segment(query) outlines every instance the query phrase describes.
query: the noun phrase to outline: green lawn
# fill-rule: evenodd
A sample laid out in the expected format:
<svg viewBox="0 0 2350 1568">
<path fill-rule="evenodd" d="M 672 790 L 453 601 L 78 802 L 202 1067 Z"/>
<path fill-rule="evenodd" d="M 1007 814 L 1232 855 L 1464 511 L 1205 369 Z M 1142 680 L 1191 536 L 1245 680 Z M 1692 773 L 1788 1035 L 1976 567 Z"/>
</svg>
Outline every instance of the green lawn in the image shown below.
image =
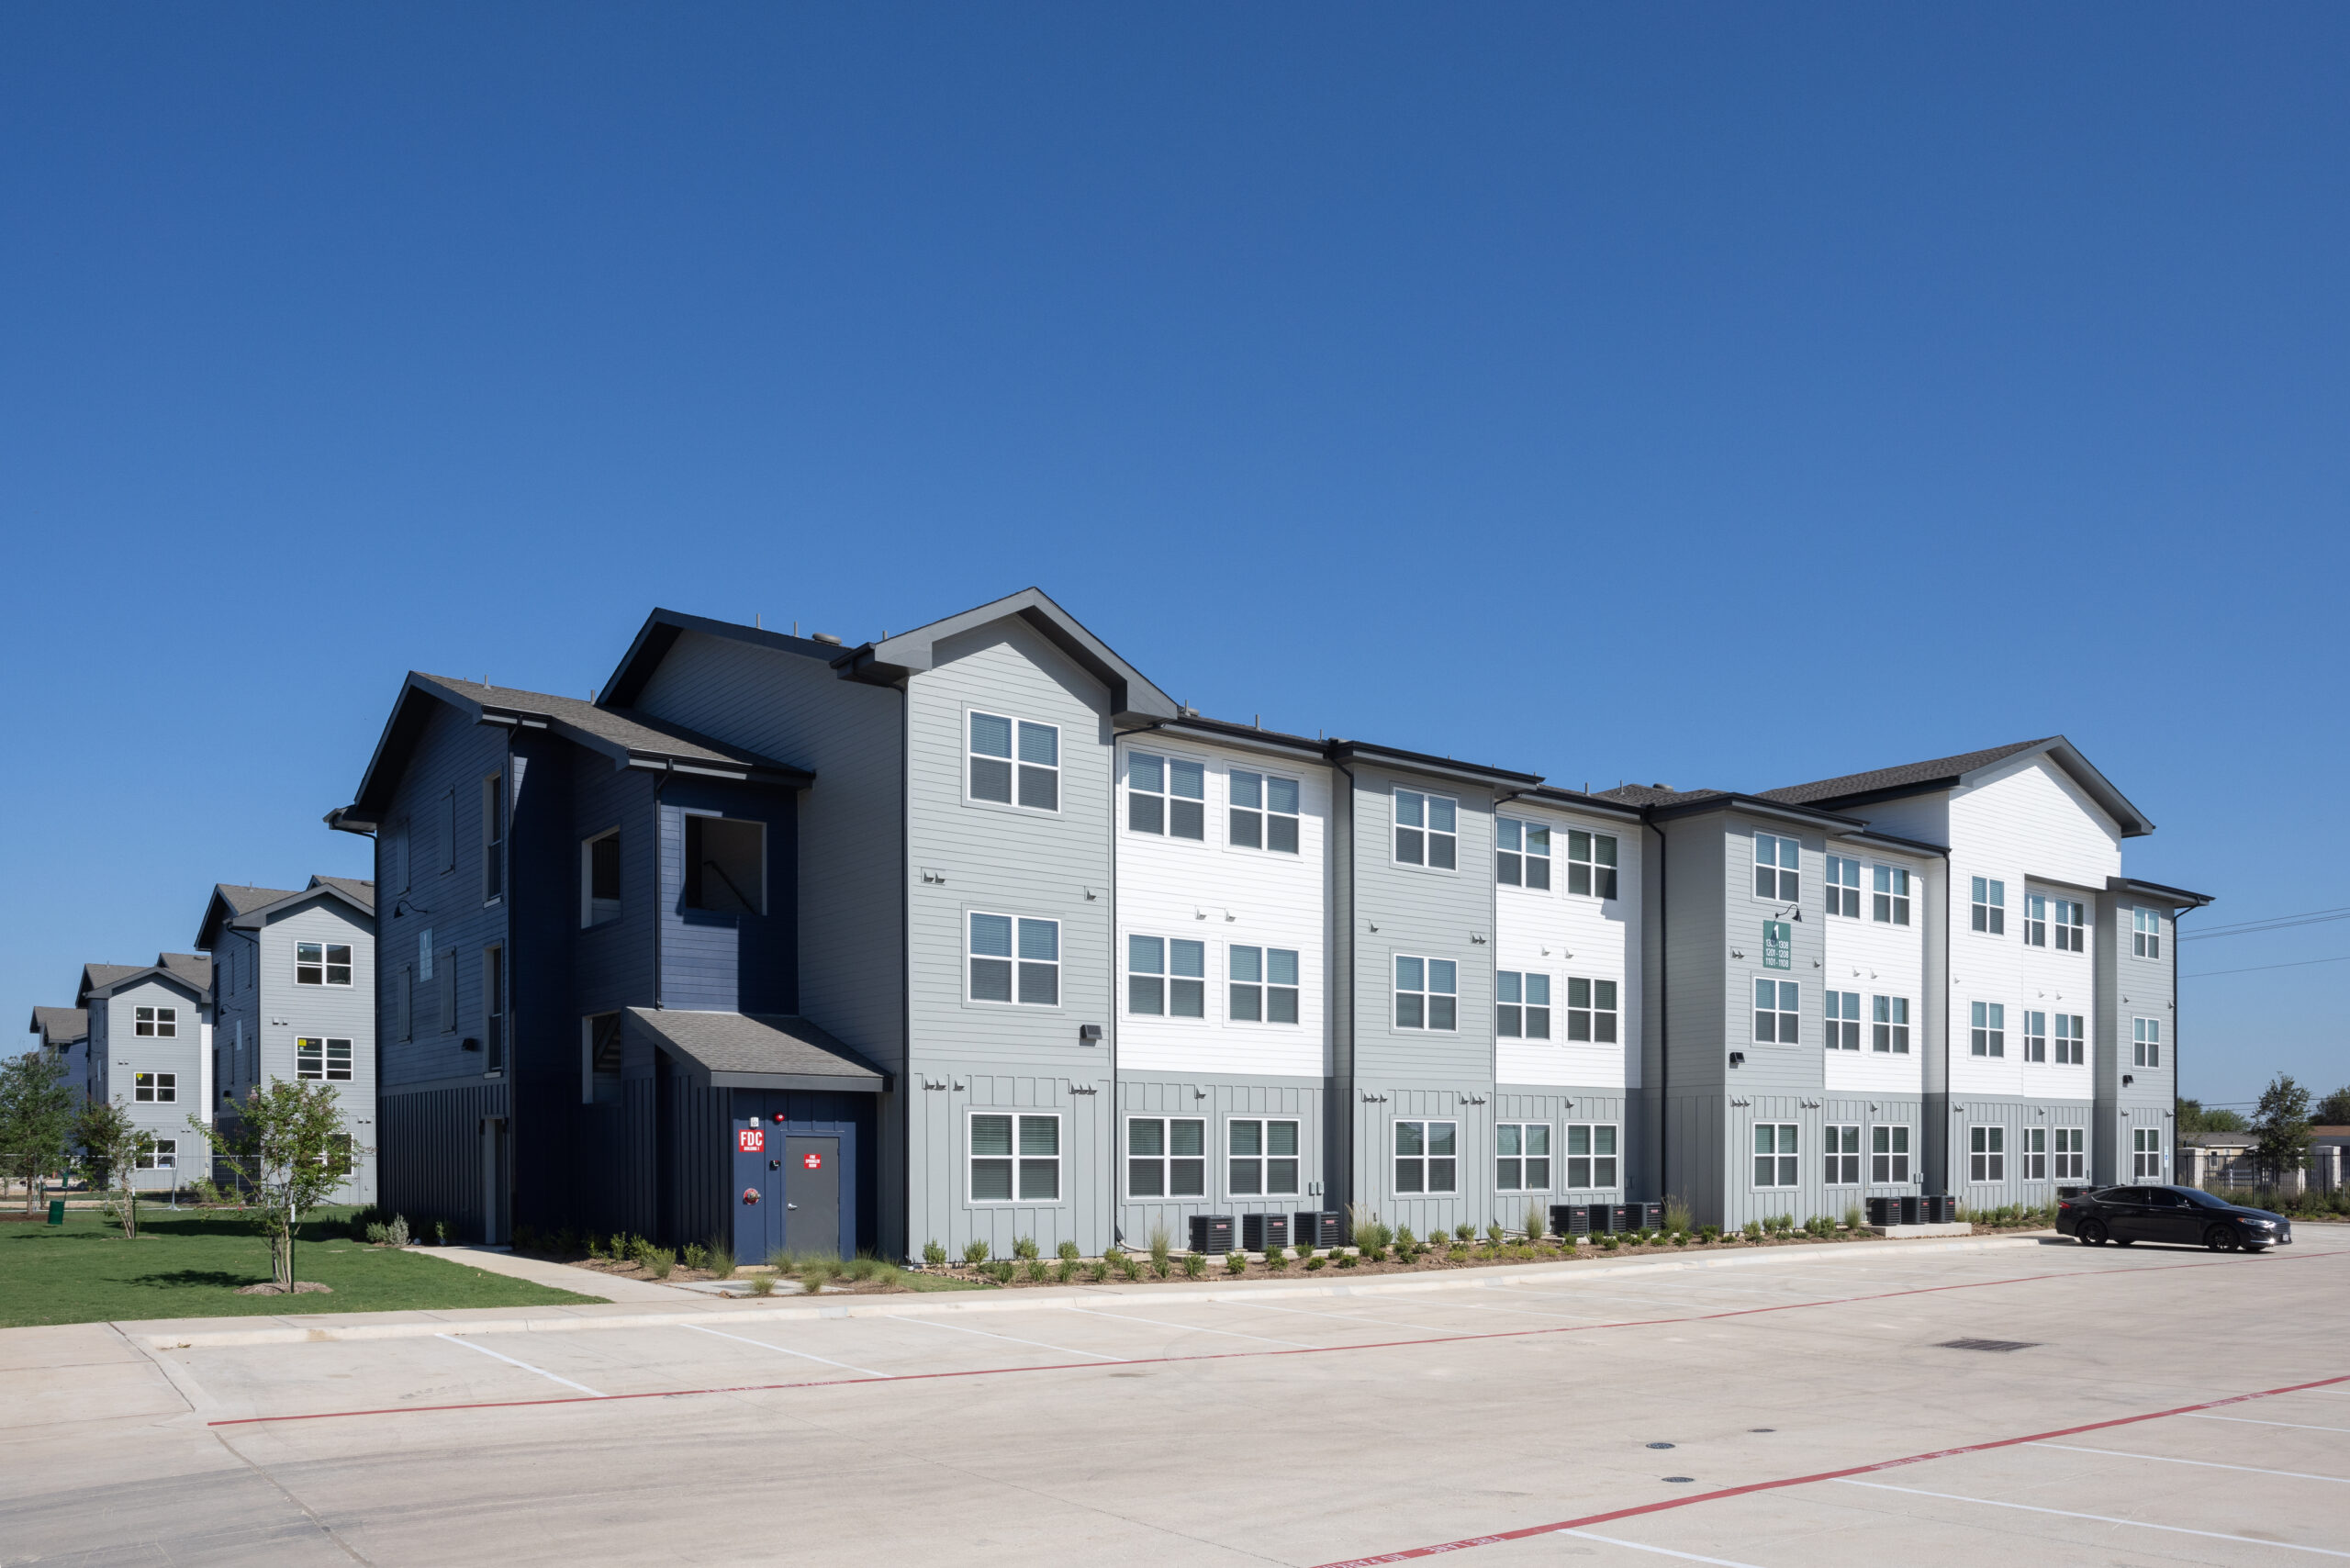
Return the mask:
<svg viewBox="0 0 2350 1568">
<path fill-rule="evenodd" d="M 0 1327 L 108 1320 L 580 1304 L 602 1300 L 490 1273 L 453 1261 L 342 1240 L 297 1242 L 297 1277 L 330 1285 L 330 1293 L 273 1297 L 239 1295 L 236 1290 L 271 1278 L 267 1243 L 250 1222 L 229 1215 L 191 1214 L 141 1204 L 140 1239 L 126 1242 L 117 1226 L 93 1214 L 69 1211 L 65 1226 L 0 1223 Z M 327 1228 L 313 1222 L 303 1233 Z"/>
</svg>

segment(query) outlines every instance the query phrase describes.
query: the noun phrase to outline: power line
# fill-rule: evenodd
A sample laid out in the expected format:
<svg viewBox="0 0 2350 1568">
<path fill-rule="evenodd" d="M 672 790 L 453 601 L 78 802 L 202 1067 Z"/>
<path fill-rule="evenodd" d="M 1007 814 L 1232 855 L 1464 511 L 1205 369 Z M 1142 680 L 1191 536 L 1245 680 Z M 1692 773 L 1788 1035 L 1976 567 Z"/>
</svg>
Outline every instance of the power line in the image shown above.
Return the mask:
<svg viewBox="0 0 2350 1568">
<path fill-rule="evenodd" d="M 2285 929 L 2301 925 L 2350 919 L 2350 907 L 2270 917 L 2216 927 L 2202 928 L 2181 935 L 2178 940 L 2184 942 Z"/>
<path fill-rule="evenodd" d="M 2182 979 L 2223 975 L 2293 967 L 2301 967 L 2344 961 L 2350 961 L 2350 955 L 2342 955 L 2332 958 L 2277 964 L 2248 967 L 2219 971 L 2199 971 L 2193 974 L 2182 975 Z"/>
</svg>

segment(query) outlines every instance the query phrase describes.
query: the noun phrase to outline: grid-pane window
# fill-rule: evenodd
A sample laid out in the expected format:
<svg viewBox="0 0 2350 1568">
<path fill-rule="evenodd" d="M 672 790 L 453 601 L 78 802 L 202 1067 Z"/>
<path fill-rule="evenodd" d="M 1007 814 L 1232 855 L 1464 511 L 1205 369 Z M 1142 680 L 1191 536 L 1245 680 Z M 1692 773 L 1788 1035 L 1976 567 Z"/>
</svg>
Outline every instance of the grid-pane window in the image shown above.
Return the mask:
<svg viewBox="0 0 2350 1568">
<path fill-rule="evenodd" d="M 1228 947 L 1229 1019 L 1235 1022 L 1260 1022 L 1294 1025 L 1299 1021 L 1299 953 L 1295 950 L 1236 945 Z"/>
<path fill-rule="evenodd" d="M 1299 1122 L 1290 1119 L 1237 1118 L 1227 1123 L 1227 1179 L 1230 1196 L 1267 1196 L 1295 1195 L 1300 1191 Z"/>
<path fill-rule="evenodd" d="M 2085 1015 L 2058 1014 L 2053 1015 L 2055 1059 L 2058 1064 L 2085 1065 Z"/>
<path fill-rule="evenodd" d="M 1828 1186 L 1858 1186 L 1862 1180 L 1861 1127 L 1857 1125 L 1831 1125 L 1823 1127 L 1824 1157 L 1824 1180 Z"/>
<path fill-rule="evenodd" d="M 1567 981 L 1567 1039 L 1577 1042 L 1613 1043 L 1618 1040 L 1618 988 L 1617 980 L 1570 977 Z"/>
<path fill-rule="evenodd" d="M 1127 764 L 1128 826 L 1132 831 L 1200 842 L 1204 840 L 1204 766 L 1196 760 L 1137 752 L 1129 754 Z"/>
<path fill-rule="evenodd" d="M 1394 1026 L 1399 1029 L 1423 1029 L 1450 1031 L 1457 1028 L 1457 966 L 1456 961 L 1399 955 L 1395 958 Z"/>
<path fill-rule="evenodd" d="M 1395 1189 L 1398 1193 L 1450 1193 L 1457 1189 L 1457 1127 L 1452 1121 L 1398 1120 L 1394 1125 L 1395 1156 Z"/>
<path fill-rule="evenodd" d="M 151 1139 L 148 1148 L 136 1157 L 135 1169 L 173 1170 L 176 1165 L 176 1139 Z"/>
<path fill-rule="evenodd" d="M 2060 951 L 2085 952 L 2087 908 L 2083 902 L 2077 901 L 2057 900 L 2053 902 L 2054 945 Z"/>
<path fill-rule="evenodd" d="M 1910 922 L 1910 873 L 1904 868 L 1882 865 L 1872 867 L 1872 919 L 1875 922 L 1907 926 Z"/>
<path fill-rule="evenodd" d="M 2161 1064 L 2161 1021 L 2154 1019 L 2138 1018 L 2133 1020 L 2133 1065 L 2142 1068 L 2159 1068 Z"/>
<path fill-rule="evenodd" d="M 1571 829 L 1567 834 L 1567 892 L 1612 900 L 1618 896 L 1617 860 L 1617 840 L 1614 835 Z"/>
<path fill-rule="evenodd" d="M 1565 1189 L 1572 1191 L 1607 1191 L 1618 1187 L 1618 1127 L 1613 1124 L 1570 1124 L 1565 1126 Z"/>
<path fill-rule="evenodd" d="M 2047 1014 L 2037 1010 L 2025 1010 L 2022 1014 L 2023 1029 L 2023 1059 L 2028 1062 L 2045 1062 L 2047 1058 Z"/>
<path fill-rule="evenodd" d="M 297 942 L 297 984 L 310 986 L 350 986 L 352 982 L 352 947 L 347 945 L 309 942 Z"/>
<path fill-rule="evenodd" d="M 968 916 L 969 1000 L 983 1002 L 1056 1006 L 1059 999 L 1058 924 L 1057 921 L 975 913 Z"/>
<path fill-rule="evenodd" d="M 1128 1009 L 1130 1014 L 1198 1019 L 1204 1017 L 1204 942 L 1192 939 L 1169 939 L 1134 934 L 1128 937 Z"/>
<path fill-rule="evenodd" d="M 1849 857 L 1831 855 L 1826 857 L 1826 911 L 1829 914 L 1858 919 L 1861 913 L 1861 866 L 1858 860 Z"/>
<path fill-rule="evenodd" d="M 140 1037 L 176 1038 L 176 1008 L 172 1006 L 142 1006 L 134 1007 L 134 1036 Z"/>
<path fill-rule="evenodd" d="M 1127 1193 L 1130 1198 L 1197 1197 L 1205 1196 L 1205 1121 L 1201 1118 L 1173 1117 L 1130 1117 L 1127 1122 Z"/>
<path fill-rule="evenodd" d="M 2061 1182 L 2086 1180 L 2085 1128 L 2058 1128 L 2054 1130 L 2054 1180 Z"/>
<path fill-rule="evenodd" d="M 1393 791 L 1395 817 L 1394 857 L 1398 863 L 1449 869 L 1457 868 L 1457 802 L 1449 797 L 1401 789 Z"/>
<path fill-rule="evenodd" d="M 1890 1184 L 1906 1183 L 1911 1180 L 1911 1128 L 1908 1126 L 1879 1125 L 1871 1126 L 1871 1182 L 1876 1183 Z"/>
<path fill-rule="evenodd" d="M 1757 1124 L 1753 1130 L 1753 1163 L 1754 1185 L 1758 1188 L 1792 1188 L 1799 1185 L 1799 1129 L 1796 1124 Z"/>
<path fill-rule="evenodd" d="M 2005 928 L 2005 886 L 2002 880 L 1975 877 L 1971 879 L 1971 927 L 1973 931 L 2001 935 Z"/>
<path fill-rule="evenodd" d="M 1547 891 L 1550 887 L 1551 830 L 1546 825 L 1504 817 L 1496 820 L 1496 880 L 1502 884 Z"/>
<path fill-rule="evenodd" d="M 2163 1175 L 2161 1137 L 2159 1128 L 2132 1128 L 2132 1179 L 2159 1181 Z"/>
<path fill-rule="evenodd" d="M 2027 894 L 2024 901 L 2023 920 L 2023 940 L 2025 945 L 2044 947 L 2048 946 L 2048 901 L 2043 895 Z"/>
<path fill-rule="evenodd" d="M 350 1039 L 311 1037 L 297 1038 L 297 1074 L 300 1079 L 348 1081 L 352 1078 L 352 1045 Z"/>
<path fill-rule="evenodd" d="M 1979 1182 L 2005 1181 L 2004 1127 L 1976 1126 L 1969 1128 L 1969 1180 Z"/>
<path fill-rule="evenodd" d="M 1551 1036 L 1551 977 L 1547 974 L 1500 970 L 1496 976 L 1496 1035 L 1505 1038 L 1550 1039 Z"/>
<path fill-rule="evenodd" d="M 1060 1158 L 1059 1116 L 1048 1114 L 972 1113 L 969 1122 L 969 1193 L 973 1203 L 1058 1202 L 1060 1195 Z"/>
<path fill-rule="evenodd" d="M 1299 853 L 1300 785 L 1295 779 L 1235 768 L 1230 770 L 1229 843 L 1236 846 L 1291 854 Z"/>
<path fill-rule="evenodd" d="M 971 799 L 1049 811 L 1058 811 L 1058 727 L 990 713 L 974 711 L 968 714 L 968 792 Z"/>
<path fill-rule="evenodd" d="M 133 1098 L 136 1103 L 176 1103 L 176 1074 L 172 1072 L 134 1072 L 133 1077 Z"/>
<path fill-rule="evenodd" d="M 1759 1043 L 1799 1044 L 1799 982 L 1758 979 L 1753 981 L 1754 1007 L 1754 1040 Z"/>
<path fill-rule="evenodd" d="M 1792 903 L 1800 900 L 1799 847 L 1796 839 L 1757 832 L 1753 839 L 1755 896 Z"/>
<path fill-rule="evenodd" d="M 1976 1057 L 2003 1058 L 2005 1054 L 2005 1004 L 1975 1002 L 1971 1004 L 1971 1054 Z"/>
<path fill-rule="evenodd" d="M 1831 991 L 1825 992 L 1826 1049 L 1857 1051 L 1861 1048 L 1862 1020 L 1860 993 Z"/>
<path fill-rule="evenodd" d="M 1505 1192 L 1549 1192 L 1551 1171 L 1551 1126 L 1542 1123 L 1503 1123 L 1496 1126 L 1495 1190 Z"/>
<path fill-rule="evenodd" d="M 1872 997 L 1872 1047 L 1874 1052 L 1907 1054 L 1910 1048 L 1910 999 L 1879 995 Z"/>
<path fill-rule="evenodd" d="M 2159 958 L 2161 955 L 2161 916 L 2157 911 L 2141 908 L 2132 910 L 2132 951 L 2134 956 L 2150 958 Z"/>
<path fill-rule="evenodd" d="M 2023 1162 L 2022 1179 L 2030 1182 L 2045 1181 L 2048 1173 L 2048 1128 L 2029 1127 L 2021 1130 L 2021 1152 Z"/>
</svg>

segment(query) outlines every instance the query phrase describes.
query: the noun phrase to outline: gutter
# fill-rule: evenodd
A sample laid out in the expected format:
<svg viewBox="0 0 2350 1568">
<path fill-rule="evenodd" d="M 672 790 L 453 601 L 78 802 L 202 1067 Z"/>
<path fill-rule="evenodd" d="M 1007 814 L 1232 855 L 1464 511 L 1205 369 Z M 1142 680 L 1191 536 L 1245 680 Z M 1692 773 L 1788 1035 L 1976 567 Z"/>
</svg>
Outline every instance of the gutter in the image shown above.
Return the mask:
<svg viewBox="0 0 2350 1568">
<path fill-rule="evenodd" d="M 1359 991 L 1359 941 L 1355 927 L 1361 916 L 1355 895 L 1355 866 L 1359 846 L 1359 780 L 1339 756 L 1337 743 L 1329 744 L 1329 764 L 1347 778 L 1348 837 L 1339 867 L 1345 879 L 1345 900 L 1349 927 L 1345 938 L 1346 983 Z M 1347 1010 L 1348 1025 L 1344 1080 L 1348 1091 L 1342 1113 L 1348 1128 L 1346 1190 L 1348 1203 L 1343 1206 L 1351 1214 L 1358 1153 L 1352 1131 L 1359 1106 L 1354 1036 L 1359 1024 L 1354 998 L 1350 997 Z M 1327 1213 L 1332 1193 L 1324 1193 L 1323 1211 Z M 1333 1030 L 1334 1062 L 1337 1042 Z"/>
<path fill-rule="evenodd" d="M 1107 889 L 1111 991 L 1103 1031 L 1112 1096 L 1109 1111 L 1112 1157 L 1104 1165 L 1106 1215 L 1110 1216 L 1112 1242 L 1123 1245 L 1124 1238 L 1117 1222 L 1117 1182 L 1120 1167 L 1117 1145 L 1122 1117 L 1118 1062 L 1123 961 L 1115 945 L 1118 933 L 1119 863 L 1119 819 L 1116 808 L 1120 798 L 1115 776 L 1117 745 L 1130 736 L 1146 735 L 1180 721 L 1159 719 L 1127 731 L 1113 728 L 1111 803 L 1107 824 L 1110 873 Z"/>
<path fill-rule="evenodd" d="M 1669 845 L 1663 830 L 1654 823 L 1651 810 L 1643 807 L 1640 815 L 1644 826 L 1656 833 L 1659 849 L 1658 943 L 1659 981 L 1657 1000 L 1660 1036 L 1657 1136 L 1660 1187 L 1665 1185 L 1669 1148 L 1670 1115 L 1666 1099 L 1670 1085 L 1669 1011 Z"/>
</svg>

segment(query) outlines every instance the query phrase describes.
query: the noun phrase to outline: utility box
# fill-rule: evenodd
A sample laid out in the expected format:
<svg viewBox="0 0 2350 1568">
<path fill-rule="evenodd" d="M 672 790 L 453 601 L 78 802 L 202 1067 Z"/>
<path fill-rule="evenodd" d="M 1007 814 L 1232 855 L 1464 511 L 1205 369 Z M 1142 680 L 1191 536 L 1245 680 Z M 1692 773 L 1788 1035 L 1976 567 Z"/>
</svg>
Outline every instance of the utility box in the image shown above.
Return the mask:
<svg viewBox="0 0 2350 1568">
<path fill-rule="evenodd" d="M 1642 1216 L 1641 1205 L 1624 1204 L 1605 1206 L 1610 1211 L 1610 1230 L 1618 1233 L 1630 1233 L 1639 1229 Z"/>
<path fill-rule="evenodd" d="M 1591 1226 L 1588 1205 L 1576 1204 L 1554 1204 L 1550 1207 L 1550 1223 L 1552 1233 L 1563 1237 L 1572 1237 L 1589 1234 Z"/>
<path fill-rule="evenodd" d="M 46 1223 L 50 1226 L 63 1226 L 65 1218 L 65 1204 L 63 1199 L 50 1199 L 48 1205 L 48 1215 Z"/>
<path fill-rule="evenodd" d="M 1923 1223 L 1922 1215 L 1925 1208 L 1924 1201 L 1920 1195 L 1912 1193 L 1900 1196 L 1897 1201 L 1897 1218 L 1896 1223 L 1909 1225 Z"/>
<path fill-rule="evenodd" d="M 1922 1223 L 1932 1224 L 1955 1223 L 1955 1199 L 1950 1194 L 1929 1194 L 1924 1199 L 1925 1215 Z"/>
<path fill-rule="evenodd" d="M 1190 1217 L 1190 1251 L 1211 1255 L 1229 1253 L 1232 1249 L 1234 1239 L 1234 1220 L 1232 1215 L 1194 1215 Z"/>
<path fill-rule="evenodd" d="M 1341 1245 L 1341 1214 L 1337 1211 L 1296 1211 L 1292 1217 L 1292 1244 L 1315 1249 L 1335 1248 Z"/>
<path fill-rule="evenodd" d="M 1872 1196 L 1865 1201 L 1868 1223 L 1874 1226 L 1889 1226 L 1900 1224 L 1901 1199 L 1897 1197 Z"/>
<path fill-rule="evenodd" d="M 1633 1228 L 1655 1231 L 1663 1229 L 1664 1221 L 1663 1205 L 1662 1202 L 1651 1202 L 1629 1205 L 1635 1216 Z"/>
<path fill-rule="evenodd" d="M 1242 1249 L 1248 1251 L 1262 1252 L 1289 1246 L 1291 1220 L 1287 1214 L 1248 1214 L 1241 1217 Z"/>
<path fill-rule="evenodd" d="M 1595 1204 L 1582 1206 L 1585 1214 L 1586 1234 L 1610 1234 L 1614 1229 L 1615 1210 L 1613 1205 Z"/>
</svg>

